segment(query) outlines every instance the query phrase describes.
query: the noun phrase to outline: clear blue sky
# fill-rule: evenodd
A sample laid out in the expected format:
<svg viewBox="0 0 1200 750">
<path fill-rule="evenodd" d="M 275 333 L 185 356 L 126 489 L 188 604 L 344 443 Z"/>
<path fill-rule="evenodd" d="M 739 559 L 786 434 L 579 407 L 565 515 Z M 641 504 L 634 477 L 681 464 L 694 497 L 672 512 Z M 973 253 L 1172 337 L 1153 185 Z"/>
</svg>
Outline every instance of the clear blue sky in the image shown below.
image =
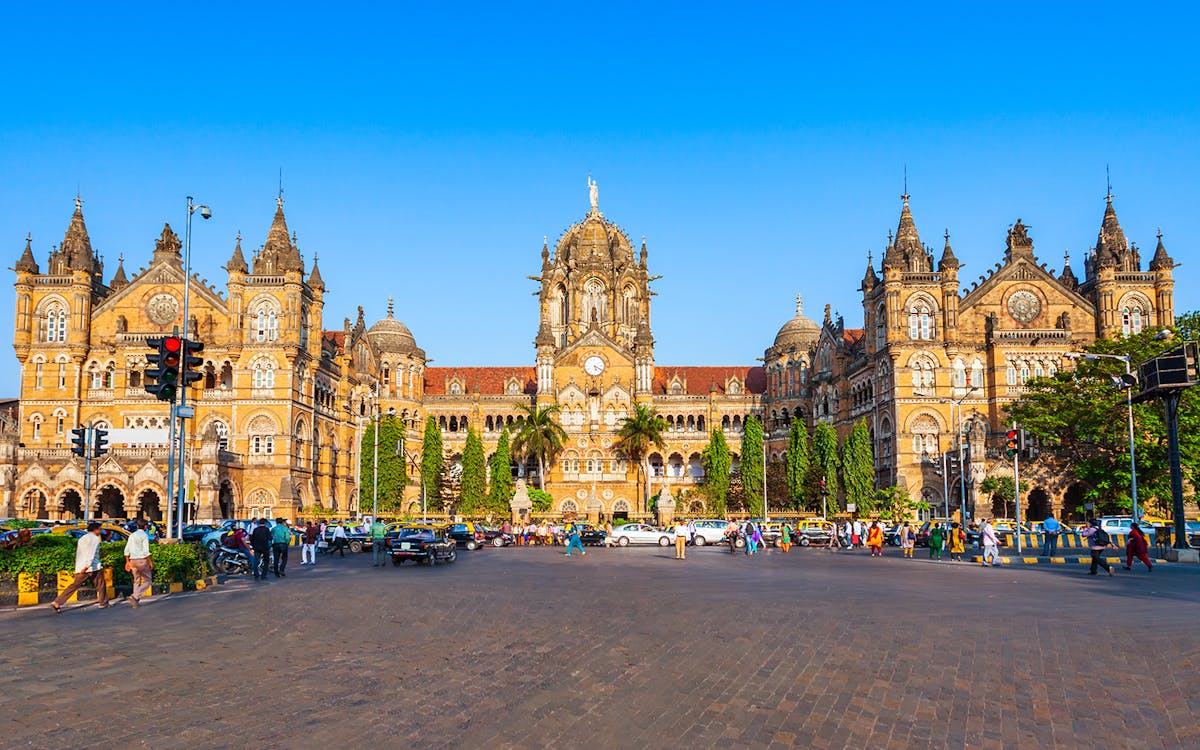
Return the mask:
<svg viewBox="0 0 1200 750">
<path fill-rule="evenodd" d="M 1200 164 L 1200 66 L 1191 39 L 1200 19 L 1187 5 L 1059 4 L 799 4 L 611 3 L 343 5 L 291 3 L 18 6 L 6 9 L 0 122 L 0 249 L 12 264 L 32 231 L 39 263 L 65 231 L 78 185 L 93 243 L 112 270 L 123 251 L 130 273 L 148 261 L 164 219 L 181 228 L 186 194 L 212 205 L 215 217 L 194 230 L 193 267 L 220 287 L 238 229 L 248 251 L 265 241 L 282 167 L 287 217 L 308 263 L 317 251 L 328 287 L 326 327 L 336 328 L 362 304 L 371 323 L 395 294 L 397 312 L 438 365 L 531 364 L 537 319 L 534 283 L 543 234 L 553 239 L 586 212 L 588 171 L 599 181 L 601 209 L 634 239 L 647 235 L 652 273 L 662 274 L 652 316 L 661 364 L 754 364 L 803 293 L 812 318 L 829 302 L 851 326 L 861 324 L 859 285 L 868 249 L 878 255 L 897 220 L 904 168 L 921 239 L 938 248 L 947 226 L 969 282 L 1001 258 L 1006 227 L 1020 216 L 1030 227 L 1037 255 L 1057 270 L 1068 247 L 1078 274 L 1101 221 L 1107 164 L 1121 222 L 1148 260 L 1158 225 L 1177 261 L 1177 311 L 1197 309 Z M 12 330 L 12 275 L 0 288 L 0 332 Z M 12 354 L 0 371 L 0 394 L 15 394 L 18 371 Z"/>
</svg>

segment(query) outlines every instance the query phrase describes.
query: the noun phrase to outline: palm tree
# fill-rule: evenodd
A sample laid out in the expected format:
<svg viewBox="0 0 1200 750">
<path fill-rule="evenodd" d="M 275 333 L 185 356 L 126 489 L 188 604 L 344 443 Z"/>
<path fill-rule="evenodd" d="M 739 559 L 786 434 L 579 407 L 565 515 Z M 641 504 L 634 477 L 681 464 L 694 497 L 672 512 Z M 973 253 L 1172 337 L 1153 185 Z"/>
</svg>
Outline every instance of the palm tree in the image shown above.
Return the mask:
<svg viewBox="0 0 1200 750">
<path fill-rule="evenodd" d="M 637 404 L 632 416 L 623 418 L 617 432 L 618 439 L 615 447 L 637 464 L 645 482 L 645 489 L 644 493 L 647 506 L 649 502 L 649 468 L 646 464 L 651 447 L 656 447 L 661 450 L 665 450 L 665 443 L 662 434 L 666 427 L 665 421 L 652 406 Z"/>
<path fill-rule="evenodd" d="M 532 404 L 519 406 L 524 412 L 519 430 L 512 440 L 511 449 L 514 454 L 536 457 L 539 469 L 539 489 L 544 490 L 546 464 L 552 464 L 562 451 L 567 440 L 567 434 L 554 418 L 560 409 L 557 405 L 539 406 Z"/>
</svg>

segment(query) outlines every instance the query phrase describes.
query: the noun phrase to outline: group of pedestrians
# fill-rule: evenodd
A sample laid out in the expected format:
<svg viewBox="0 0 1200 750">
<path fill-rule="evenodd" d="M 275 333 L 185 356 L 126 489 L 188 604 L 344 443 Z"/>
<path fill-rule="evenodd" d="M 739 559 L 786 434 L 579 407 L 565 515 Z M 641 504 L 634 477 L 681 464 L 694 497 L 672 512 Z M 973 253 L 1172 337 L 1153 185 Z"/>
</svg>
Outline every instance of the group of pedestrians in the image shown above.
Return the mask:
<svg viewBox="0 0 1200 750">
<path fill-rule="evenodd" d="M 109 605 L 106 577 L 100 559 L 102 524 L 92 520 L 86 527 L 86 533 L 77 541 L 74 568 L 74 580 L 50 603 L 56 613 L 61 613 L 63 606 L 89 579 L 97 592 L 97 607 L 106 609 Z M 130 572 L 133 582 L 132 592 L 128 599 L 132 607 L 137 608 L 146 591 L 151 588 L 153 569 L 146 519 L 138 519 L 135 523 L 135 529 L 127 540 L 123 551 L 125 571 Z"/>
</svg>

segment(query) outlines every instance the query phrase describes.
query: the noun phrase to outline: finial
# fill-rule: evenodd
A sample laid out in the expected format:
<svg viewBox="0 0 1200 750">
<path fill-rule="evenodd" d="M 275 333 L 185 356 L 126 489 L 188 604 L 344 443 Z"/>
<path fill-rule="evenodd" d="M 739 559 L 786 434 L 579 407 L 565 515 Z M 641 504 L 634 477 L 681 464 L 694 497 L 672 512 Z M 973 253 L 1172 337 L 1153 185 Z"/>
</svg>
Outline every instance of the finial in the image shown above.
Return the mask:
<svg viewBox="0 0 1200 750">
<path fill-rule="evenodd" d="M 282 184 L 282 169 L 280 166 L 279 171 L 278 194 L 277 200 L 280 207 L 282 206 L 283 200 L 283 196 L 284 190 Z"/>
<path fill-rule="evenodd" d="M 291 239 L 293 244 L 294 246 L 297 242 L 297 235 L 295 231 L 293 231 Z"/>
<path fill-rule="evenodd" d="M 391 295 L 388 298 L 387 317 L 391 318 L 394 317 L 394 299 Z"/>
<path fill-rule="evenodd" d="M 27 236 L 26 241 L 27 239 L 27 244 L 28 246 L 31 242 L 32 236 L 31 237 L 31 232 L 27 232 Z M 1161 237 L 1161 229 L 1160 232 L 1159 236 Z"/>
<path fill-rule="evenodd" d="M 77 189 L 77 194 L 75 198 L 75 207 L 77 211 L 81 209 L 82 199 Z"/>
<path fill-rule="evenodd" d="M 1159 241 L 1161 241 L 1163 234 L 1161 230 L 1161 227 L 1158 227 L 1156 236 Z"/>
<path fill-rule="evenodd" d="M 1064 269 L 1070 266 L 1070 262 L 1069 249 L 1064 249 Z"/>
<path fill-rule="evenodd" d="M 873 253 L 869 248 L 868 253 L 868 264 L 869 266 L 873 266 Z"/>
<path fill-rule="evenodd" d="M 888 229 L 888 242 L 889 246 L 893 244 L 894 238 L 892 230 Z"/>
<path fill-rule="evenodd" d="M 236 238 L 236 242 L 239 247 L 242 240 L 242 236 L 240 230 L 238 230 L 237 233 Z"/>
<path fill-rule="evenodd" d="M 123 264 L 123 252 L 120 252 L 118 258 L 118 262 L 119 264 Z"/>
<path fill-rule="evenodd" d="M 796 313 L 797 317 L 801 316 L 803 311 L 802 304 L 802 295 L 798 293 L 796 296 Z"/>
<path fill-rule="evenodd" d="M 1106 191 L 1107 189 L 1106 199 L 1109 204 L 1111 204 L 1112 200 L 1111 179 L 1110 168 L 1108 164 L 1106 164 Z"/>
<path fill-rule="evenodd" d="M 950 236 L 948 228 L 946 228 L 944 233 L 944 237 L 946 242 L 949 243 L 949 240 Z"/>
</svg>

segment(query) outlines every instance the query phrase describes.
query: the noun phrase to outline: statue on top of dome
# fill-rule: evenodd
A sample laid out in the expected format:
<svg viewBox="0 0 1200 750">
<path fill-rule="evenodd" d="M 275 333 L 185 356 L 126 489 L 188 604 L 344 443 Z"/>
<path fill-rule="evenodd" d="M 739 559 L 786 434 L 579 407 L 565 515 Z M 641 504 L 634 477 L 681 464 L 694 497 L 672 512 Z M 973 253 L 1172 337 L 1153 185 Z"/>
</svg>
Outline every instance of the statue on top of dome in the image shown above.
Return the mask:
<svg viewBox="0 0 1200 750">
<path fill-rule="evenodd" d="M 593 211 L 598 211 L 598 185 L 589 173 L 587 180 L 587 185 L 589 189 L 589 195 L 591 207 Z"/>
</svg>

